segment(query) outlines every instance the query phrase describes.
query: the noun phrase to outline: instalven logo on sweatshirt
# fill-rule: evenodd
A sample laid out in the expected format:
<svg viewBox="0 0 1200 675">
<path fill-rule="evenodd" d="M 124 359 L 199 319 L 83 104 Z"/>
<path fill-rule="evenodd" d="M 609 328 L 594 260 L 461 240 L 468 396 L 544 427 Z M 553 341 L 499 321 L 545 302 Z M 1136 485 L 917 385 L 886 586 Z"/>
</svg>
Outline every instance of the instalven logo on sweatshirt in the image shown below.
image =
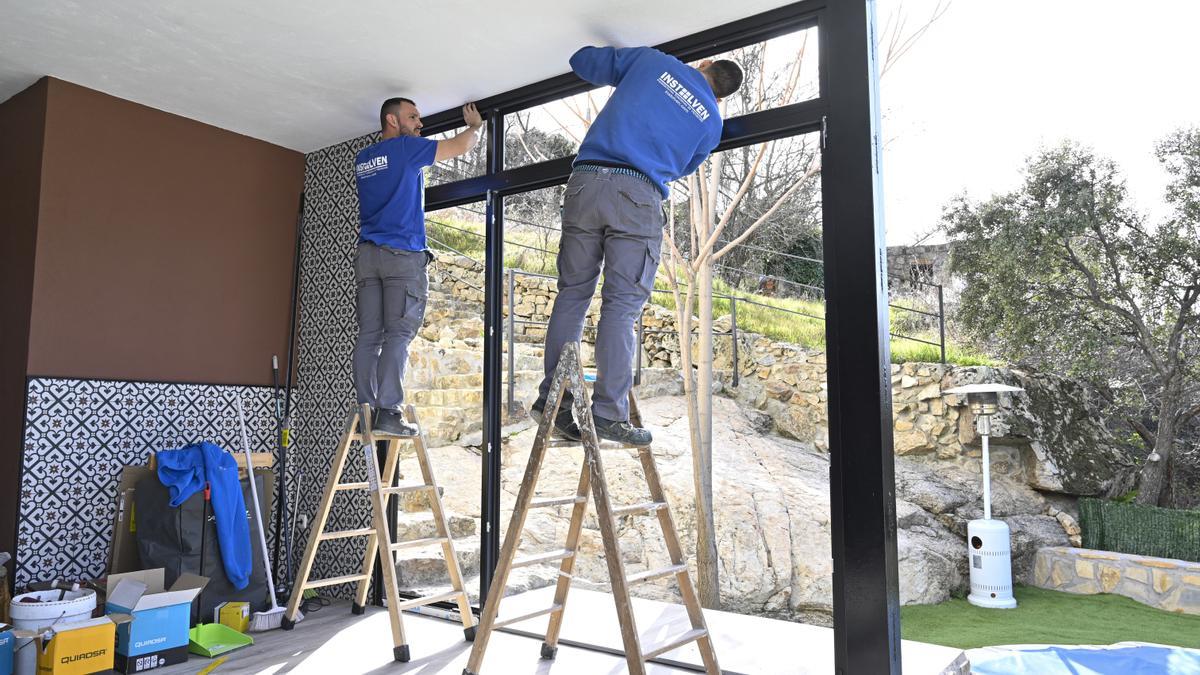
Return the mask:
<svg viewBox="0 0 1200 675">
<path fill-rule="evenodd" d="M 668 72 L 664 70 L 658 81 L 677 102 L 682 107 L 689 110 L 702 122 L 706 120 L 710 114 L 702 102 L 695 97 L 688 89 Z"/>
<path fill-rule="evenodd" d="M 360 177 L 366 177 L 388 168 L 388 159 L 386 155 L 382 155 L 356 165 L 356 174 Z"/>
</svg>

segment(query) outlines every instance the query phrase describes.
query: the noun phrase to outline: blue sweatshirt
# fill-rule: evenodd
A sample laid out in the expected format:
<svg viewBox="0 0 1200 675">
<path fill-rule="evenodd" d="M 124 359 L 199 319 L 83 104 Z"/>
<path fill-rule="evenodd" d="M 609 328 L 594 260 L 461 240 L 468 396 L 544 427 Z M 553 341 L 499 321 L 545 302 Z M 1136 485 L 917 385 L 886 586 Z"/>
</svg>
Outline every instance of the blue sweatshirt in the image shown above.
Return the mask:
<svg viewBox="0 0 1200 675">
<path fill-rule="evenodd" d="M 583 47 L 570 58 L 570 65 L 578 76 L 592 84 L 616 86 L 611 97 L 592 124 L 580 147 L 576 162 L 595 161 L 630 165 L 650 177 L 658 186 L 664 197 L 668 194 L 666 183 L 693 173 L 717 145 L 721 137 L 722 125 L 715 97 L 703 74 L 674 57 L 651 48 Z"/>
<path fill-rule="evenodd" d="M 364 149 L 357 154 L 355 168 L 360 214 L 360 240 L 401 250 L 418 251 L 427 249 L 424 215 L 424 189 L 422 168 L 434 164 L 438 141 L 426 138 L 402 136 L 382 141 Z"/>
<path fill-rule="evenodd" d="M 171 507 L 178 507 L 191 496 L 204 488 L 206 481 L 211 489 L 211 503 L 215 520 L 220 554 L 227 577 L 236 590 L 241 590 L 248 585 L 252 567 L 248 514 L 239 481 L 237 464 L 233 456 L 212 443 L 202 442 L 176 450 L 158 451 L 157 456 L 158 465 L 157 474 L 161 483 L 169 489 Z"/>
</svg>

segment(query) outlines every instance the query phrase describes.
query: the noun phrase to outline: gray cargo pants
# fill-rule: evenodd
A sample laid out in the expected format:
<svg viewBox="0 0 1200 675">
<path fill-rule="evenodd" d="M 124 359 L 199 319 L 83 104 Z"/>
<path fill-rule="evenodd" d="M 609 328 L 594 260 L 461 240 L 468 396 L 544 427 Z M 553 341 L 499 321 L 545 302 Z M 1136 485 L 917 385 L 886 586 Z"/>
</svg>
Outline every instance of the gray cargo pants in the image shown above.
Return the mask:
<svg viewBox="0 0 1200 675">
<path fill-rule="evenodd" d="M 362 242 L 357 247 L 355 266 L 357 290 L 356 306 L 359 330 L 353 354 L 353 374 L 358 403 L 370 404 L 373 409 L 399 410 L 404 400 L 403 381 L 409 345 L 422 324 L 428 295 L 427 256 L 426 251 L 408 251 Z"/>
<path fill-rule="evenodd" d="M 597 373 L 592 404 L 594 414 L 615 421 L 628 421 L 628 393 L 632 385 L 635 342 L 634 324 L 650 296 L 660 257 L 664 219 L 661 192 L 648 181 L 602 169 L 598 172 L 574 172 L 566 186 L 562 215 L 562 232 L 557 260 L 558 272 L 558 293 L 551 313 L 544 351 L 544 379 L 540 386 L 540 395 L 547 398 L 552 376 L 564 345 L 581 339 L 584 320 L 603 266 L 605 280 L 601 290 L 602 301 L 595 345 Z"/>
</svg>

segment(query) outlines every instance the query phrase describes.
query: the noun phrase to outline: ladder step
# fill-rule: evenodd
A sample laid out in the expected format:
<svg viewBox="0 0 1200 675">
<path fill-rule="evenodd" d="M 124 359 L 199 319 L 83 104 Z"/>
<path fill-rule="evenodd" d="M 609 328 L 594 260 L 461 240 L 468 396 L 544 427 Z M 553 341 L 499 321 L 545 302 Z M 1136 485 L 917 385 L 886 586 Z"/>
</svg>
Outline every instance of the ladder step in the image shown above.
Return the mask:
<svg viewBox="0 0 1200 675">
<path fill-rule="evenodd" d="M 666 502 L 648 502 L 646 503 L 636 504 L 618 507 L 612 509 L 612 515 L 615 516 L 648 513 L 652 513 L 664 508 L 667 506 Z"/>
<path fill-rule="evenodd" d="M 426 538 L 397 542 L 390 545 L 390 549 L 394 551 L 406 548 L 411 548 L 435 544 L 440 544 L 449 541 L 447 537 L 430 537 Z"/>
<path fill-rule="evenodd" d="M 634 445 L 605 440 L 601 440 L 598 445 L 599 450 L 630 449 L 637 449 L 643 447 Z M 557 438 L 548 440 L 548 447 L 558 448 L 583 447 L 583 442 L 567 439 Z"/>
<path fill-rule="evenodd" d="M 688 571 L 688 565 L 682 564 L 675 564 L 662 568 L 638 573 L 627 577 L 627 583 L 632 584 L 653 580 Z"/>
<path fill-rule="evenodd" d="M 434 486 L 423 484 L 412 484 L 408 485 L 381 488 L 380 493 L 383 494 L 395 494 L 412 492 L 429 491 L 433 490 Z"/>
<path fill-rule="evenodd" d="M 459 591 L 453 591 L 438 595 L 422 597 L 409 600 L 402 602 L 397 605 L 397 609 L 401 611 L 430 604 L 457 599 L 463 593 Z"/>
<path fill-rule="evenodd" d="M 359 490 L 366 489 L 370 486 L 368 482 L 357 483 L 340 483 L 335 486 L 335 491 L 346 490 Z"/>
<path fill-rule="evenodd" d="M 568 549 L 558 549 L 533 555 L 527 557 L 514 559 L 510 567 L 516 568 L 561 560 L 575 556 L 575 552 Z"/>
<path fill-rule="evenodd" d="M 535 499 L 530 502 L 529 508 L 539 508 L 552 507 L 562 505 L 583 503 L 587 500 L 586 496 L 573 495 L 567 497 Z"/>
<path fill-rule="evenodd" d="M 493 629 L 502 627 L 524 621 L 533 618 L 557 612 L 563 610 L 563 604 L 556 603 L 550 607 L 523 615 L 507 619 L 496 621 L 493 624 Z"/>
<path fill-rule="evenodd" d="M 643 650 L 643 660 L 650 660 L 662 654 L 709 635 L 707 629 L 693 629 L 667 643 L 649 650 Z"/>
<path fill-rule="evenodd" d="M 316 580 L 310 580 L 303 584 L 304 589 L 316 588 L 347 583 L 359 582 L 363 580 L 369 579 L 369 575 L 360 574 Z"/>
<path fill-rule="evenodd" d="M 329 540 L 373 535 L 377 531 L 373 528 L 362 528 L 359 529 L 324 532 L 318 536 L 318 540 L 322 541 Z"/>
<path fill-rule="evenodd" d="M 382 440 L 392 441 L 396 440 L 403 441 L 415 441 L 420 436 L 400 436 L 379 432 L 373 432 L 373 440 L 377 441 Z M 364 442 L 364 436 L 360 433 L 354 433 L 350 435 L 350 441 L 356 441 L 360 443 Z"/>
</svg>

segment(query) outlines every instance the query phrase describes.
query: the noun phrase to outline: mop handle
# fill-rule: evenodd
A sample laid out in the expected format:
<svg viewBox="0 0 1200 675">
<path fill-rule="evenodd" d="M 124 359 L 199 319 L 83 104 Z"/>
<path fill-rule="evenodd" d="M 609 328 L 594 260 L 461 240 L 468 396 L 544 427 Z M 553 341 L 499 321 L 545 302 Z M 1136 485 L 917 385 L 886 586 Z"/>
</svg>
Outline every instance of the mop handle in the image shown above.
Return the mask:
<svg viewBox="0 0 1200 675">
<path fill-rule="evenodd" d="M 276 598 L 270 561 L 264 532 L 255 480 L 247 430 L 241 398 L 239 394 L 235 399 L 240 424 L 243 447 L 247 462 L 247 469 L 252 498 L 254 506 L 255 518 L 259 536 L 259 542 L 263 558 L 264 568 L 272 609 L 278 607 Z"/>
</svg>

